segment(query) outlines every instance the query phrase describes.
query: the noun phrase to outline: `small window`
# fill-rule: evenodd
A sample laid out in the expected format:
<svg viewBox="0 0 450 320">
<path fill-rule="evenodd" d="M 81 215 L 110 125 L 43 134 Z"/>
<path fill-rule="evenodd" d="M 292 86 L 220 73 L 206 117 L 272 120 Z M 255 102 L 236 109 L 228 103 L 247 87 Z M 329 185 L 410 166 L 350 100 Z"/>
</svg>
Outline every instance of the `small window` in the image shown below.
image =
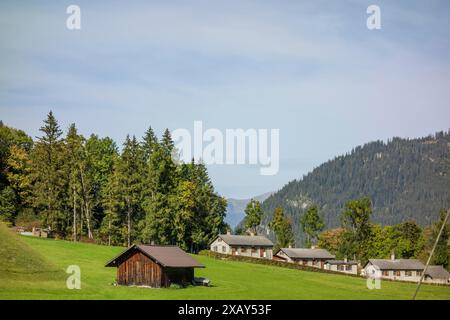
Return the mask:
<svg viewBox="0 0 450 320">
<path fill-rule="evenodd" d="M 406 277 L 411 277 L 412 276 L 412 272 L 410 271 L 406 271 L 405 274 Z"/>
<path fill-rule="evenodd" d="M 222 246 L 222 252 L 226 252 L 226 247 L 224 246 Z"/>
<path fill-rule="evenodd" d="M 352 270 L 352 266 L 350 265 L 346 265 L 346 271 L 351 271 Z"/>
<path fill-rule="evenodd" d="M 220 238 L 219 237 L 217 241 L 219 242 L 222 242 L 222 239 Z"/>
<path fill-rule="evenodd" d="M 395 276 L 400 276 L 401 272 L 400 274 L 400 271 L 395 271 Z"/>
<path fill-rule="evenodd" d="M 217 246 L 214 246 L 213 248 L 214 249 L 212 250 L 217 252 Z"/>
<path fill-rule="evenodd" d="M 241 250 L 242 253 L 246 253 L 247 249 L 244 247 L 242 247 Z"/>
<path fill-rule="evenodd" d="M 383 272 L 382 270 L 382 275 L 385 276 L 389 276 L 389 271 L 384 270 Z"/>
<path fill-rule="evenodd" d="M 418 271 L 416 272 L 417 276 L 422 276 L 422 271 Z"/>
<path fill-rule="evenodd" d="M 251 253 L 256 253 L 257 251 L 258 250 L 254 247 L 252 247 L 251 251 L 253 252 Z"/>
</svg>

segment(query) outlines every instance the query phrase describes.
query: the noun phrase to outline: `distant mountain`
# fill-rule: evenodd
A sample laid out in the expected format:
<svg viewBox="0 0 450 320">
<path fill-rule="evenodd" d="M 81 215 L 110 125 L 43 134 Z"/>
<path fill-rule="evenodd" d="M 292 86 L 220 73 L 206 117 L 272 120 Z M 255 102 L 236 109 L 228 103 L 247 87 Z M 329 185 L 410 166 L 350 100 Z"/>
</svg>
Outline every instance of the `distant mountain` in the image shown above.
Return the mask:
<svg viewBox="0 0 450 320">
<path fill-rule="evenodd" d="M 406 220 L 414 220 L 421 225 L 428 225 L 437 220 L 440 209 L 450 207 L 450 131 L 418 139 L 408 139 L 394 138 L 386 143 L 379 141 L 373 142 L 357 147 L 349 153 L 335 158 L 321 165 L 299 180 L 292 181 L 264 201 L 263 206 L 265 213 L 261 227 L 266 230 L 276 207 L 282 207 L 293 220 L 296 240 L 302 241 L 299 221 L 307 206 L 314 203 L 318 205 L 327 228 L 340 226 L 340 215 L 346 201 L 365 196 L 371 197 L 374 210 L 372 221 L 385 225 L 396 224 Z"/>
<path fill-rule="evenodd" d="M 245 214 L 244 211 L 247 205 L 251 199 L 238 199 L 229 198 L 227 201 L 227 212 L 225 220 L 230 226 L 234 229 L 240 221 L 244 218 Z M 274 192 L 268 192 L 261 195 L 252 198 L 261 202 L 262 202 L 268 198 Z"/>
</svg>

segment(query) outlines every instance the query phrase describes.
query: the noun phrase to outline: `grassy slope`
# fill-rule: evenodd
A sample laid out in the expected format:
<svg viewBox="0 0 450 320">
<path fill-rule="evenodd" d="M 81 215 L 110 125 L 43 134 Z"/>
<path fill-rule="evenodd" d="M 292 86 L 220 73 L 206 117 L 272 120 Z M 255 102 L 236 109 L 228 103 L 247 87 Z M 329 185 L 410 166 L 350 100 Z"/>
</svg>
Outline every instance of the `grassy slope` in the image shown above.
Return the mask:
<svg viewBox="0 0 450 320">
<path fill-rule="evenodd" d="M 6 236 L 5 231 L 0 229 L 0 241 L 8 245 L 1 249 L 0 272 L 0 299 L 151 299 L 325 299 L 409 299 L 415 287 L 414 284 L 383 282 L 381 290 L 370 290 L 366 288 L 365 280 L 346 276 L 315 273 L 246 263 L 216 260 L 201 256 L 195 257 L 205 264 L 207 268 L 196 270 L 196 275 L 211 278 L 214 287 L 190 287 L 186 289 L 154 289 L 112 286 L 115 276 L 115 268 L 104 268 L 104 263 L 120 252 L 122 248 L 27 237 Z M 65 269 L 72 264 L 81 266 L 82 290 L 69 290 L 65 288 Z M 418 298 L 427 299 L 450 299 L 450 288 L 424 285 Z M 11 256 L 11 249 L 22 252 L 14 262 L 6 262 L 2 259 L 5 254 Z M 24 265 L 31 265 L 29 275 L 24 273 Z"/>
<path fill-rule="evenodd" d="M 63 289 L 66 276 L 57 265 L 51 263 L 41 255 L 20 239 L 20 237 L 14 234 L 7 229 L 4 224 L 0 223 L 0 298 L 17 297 L 26 292 L 28 298 L 39 298 L 40 294 L 44 293 L 48 291 L 54 292 L 54 290 Z"/>
</svg>

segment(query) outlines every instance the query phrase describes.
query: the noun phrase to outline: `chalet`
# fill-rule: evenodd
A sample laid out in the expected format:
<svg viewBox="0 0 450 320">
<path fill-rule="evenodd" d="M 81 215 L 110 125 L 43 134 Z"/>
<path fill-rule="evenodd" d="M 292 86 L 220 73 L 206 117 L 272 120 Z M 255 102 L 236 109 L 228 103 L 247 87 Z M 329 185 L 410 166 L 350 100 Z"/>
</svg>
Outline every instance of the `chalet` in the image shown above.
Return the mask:
<svg viewBox="0 0 450 320">
<path fill-rule="evenodd" d="M 158 287 L 168 287 L 173 283 L 180 284 L 191 283 L 194 279 L 194 268 L 202 268 L 205 266 L 194 259 L 177 246 L 133 245 L 107 263 L 105 267 L 117 267 L 117 283 L 120 285 L 128 285 Z"/>
<path fill-rule="evenodd" d="M 371 259 L 365 264 L 363 268 L 366 275 L 373 273 L 373 269 L 379 271 L 381 279 L 387 279 L 405 281 L 417 281 L 421 278 L 424 267 L 423 263 L 416 259 L 395 259 L 395 255 L 393 254 L 390 259 Z"/>
<path fill-rule="evenodd" d="M 341 272 L 349 274 L 353 274 L 357 275 L 358 273 L 358 263 L 355 261 L 350 261 L 346 259 L 342 260 L 327 260 L 324 265 L 324 269 L 327 270 Z"/>
<path fill-rule="evenodd" d="M 274 256 L 274 260 L 284 261 L 323 269 L 326 261 L 335 259 L 335 256 L 331 254 L 331 253 L 324 249 L 320 249 L 292 248 L 280 248 Z"/>
<path fill-rule="evenodd" d="M 424 277 L 424 282 L 432 283 L 449 284 L 450 282 L 450 273 L 442 266 L 428 266 L 426 269 Z"/>
<path fill-rule="evenodd" d="M 210 250 L 216 252 L 224 254 L 244 256 L 268 259 L 272 259 L 273 251 L 273 243 L 268 239 L 262 236 L 252 235 L 232 235 L 230 233 L 226 234 L 219 234 L 216 238 L 210 245 Z"/>
</svg>

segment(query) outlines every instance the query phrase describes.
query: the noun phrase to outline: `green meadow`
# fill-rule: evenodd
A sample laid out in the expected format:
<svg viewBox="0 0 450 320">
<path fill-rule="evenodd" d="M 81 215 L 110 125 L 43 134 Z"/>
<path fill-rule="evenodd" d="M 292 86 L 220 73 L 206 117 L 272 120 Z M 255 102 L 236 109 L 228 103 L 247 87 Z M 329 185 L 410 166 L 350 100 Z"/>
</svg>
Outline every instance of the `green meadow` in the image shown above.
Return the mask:
<svg viewBox="0 0 450 320">
<path fill-rule="evenodd" d="M 212 299 L 410 299 L 415 288 L 414 284 L 391 282 L 382 282 L 380 290 L 367 290 L 365 279 L 340 275 L 311 272 L 240 262 L 218 260 L 203 256 L 193 256 L 207 267 L 203 269 L 195 269 L 196 276 L 209 278 L 213 285 L 209 287 L 189 287 L 181 289 L 172 288 L 164 289 L 114 286 L 116 268 L 105 268 L 104 264 L 124 249 L 120 247 L 112 247 L 50 239 L 43 239 L 16 235 L 0 223 L 0 299 Z M 441 299 L 450 300 L 450 287 L 423 285 L 419 294 L 418 299 Z M 81 290 L 71 290 L 66 288 L 66 280 L 69 275 L 64 272 L 69 265 L 78 265 L 81 270 Z"/>
</svg>

